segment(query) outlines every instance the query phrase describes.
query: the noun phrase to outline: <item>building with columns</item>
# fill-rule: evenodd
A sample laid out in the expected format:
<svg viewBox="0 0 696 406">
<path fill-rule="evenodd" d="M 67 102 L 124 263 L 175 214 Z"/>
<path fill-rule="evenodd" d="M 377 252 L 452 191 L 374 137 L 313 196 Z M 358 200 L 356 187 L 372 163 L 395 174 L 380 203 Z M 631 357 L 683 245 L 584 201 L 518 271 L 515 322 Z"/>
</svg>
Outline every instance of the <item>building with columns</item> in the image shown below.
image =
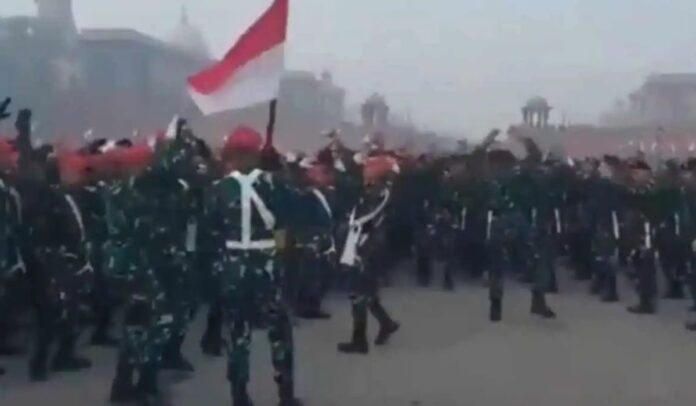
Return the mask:
<svg viewBox="0 0 696 406">
<path fill-rule="evenodd" d="M 73 15 L 72 0 L 35 0 L 36 12 L 34 16 L 0 17 L 0 97 L 12 96 L 15 108 L 26 106 L 34 110 L 37 123 L 37 136 L 46 139 L 78 139 L 91 128 L 96 136 L 114 138 L 128 136 L 137 130 L 145 134 L 163 128 L 176 113 L 189 118 L 199 134 L 213 141 L 220 140 L 233 126 L 243 123 L 252 124 L 260 130 L 264 129 L 268 115 L 266 106 L 203 118 L 186 91 L 186 78 L 212 62 L 209 47 L 201 31 L 194 25 L 185 9 L 165 40 L 156 38 L 129 28 L 83 28 L 76 25 Z M 334 83 L 328 71 L 318 76 L 310 72 L 288 71 L 281 84 L 277 127 L 278 139 L 284 138 L 285 144 L 293 148 L 315 146 L 324 141 L 318 136 L 323 130 L 340 126 L 343 119 L 345 91 Z M 5 124 L 0 133 L 11 131 L 11 124 Z"/>
<path fill-rule="evenodd" d="M 119 137 L 132 133 L 135 128 L 145 131 L 154 131 L 175 114 L 196 111 L 185 93 L 185 80 L 189 75 L 210 62 L 202 34 L 191 25 L 185 12 L 173 30 L 170 41 L 157 39 L 128 28 L 105 29 L 99 28 L 78 28 L 73 17 L 72 0 L 35 0 L 37 15 L 0 18 L 0 71 L 4 73 L 0 78 L 0 90 L 16 100 L 15 106 L 29 106 L 34 109 L 38 125 L 38 135 L 47 138 L 73 138 L 91 128 L 98 136 Z"/>
</svg>

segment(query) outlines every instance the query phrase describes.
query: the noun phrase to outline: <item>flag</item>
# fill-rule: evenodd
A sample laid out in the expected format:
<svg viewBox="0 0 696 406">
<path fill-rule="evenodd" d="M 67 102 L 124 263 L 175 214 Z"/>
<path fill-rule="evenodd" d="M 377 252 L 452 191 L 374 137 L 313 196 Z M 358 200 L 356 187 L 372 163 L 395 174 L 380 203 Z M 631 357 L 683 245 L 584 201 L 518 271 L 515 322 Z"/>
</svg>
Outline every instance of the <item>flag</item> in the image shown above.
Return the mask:
<svg viewBox="0 0 696 406">
<path fill-rule="evenodd" d="M 288 18 L 288 0 L 274 0 L 270 7 L 239 39 L 222 60 L 207 68 L 188 79 L 188 90 L 193 100 L 205 115 L 243 108 L 271 100 L 277 97 L 281 76 L 284 70 L 284 46 L 286 41 Z"/>
</svg>

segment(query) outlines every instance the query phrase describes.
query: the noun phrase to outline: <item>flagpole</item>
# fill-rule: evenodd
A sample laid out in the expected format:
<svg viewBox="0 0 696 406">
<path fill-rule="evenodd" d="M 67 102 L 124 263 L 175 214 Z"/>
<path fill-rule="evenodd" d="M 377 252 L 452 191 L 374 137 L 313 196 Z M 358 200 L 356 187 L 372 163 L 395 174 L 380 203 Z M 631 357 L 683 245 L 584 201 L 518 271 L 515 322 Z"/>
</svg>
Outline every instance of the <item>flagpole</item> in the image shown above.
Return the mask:
<svg viewBox="0 0 696 406">
<path fill-rule="evenodd" d="M 269 107 L 269 114 L 267 126 L 265 149 L 272 149 L 274 145 L 273 141 L 276 118 L 277 98 L 271 100 Z"/>
</svg>

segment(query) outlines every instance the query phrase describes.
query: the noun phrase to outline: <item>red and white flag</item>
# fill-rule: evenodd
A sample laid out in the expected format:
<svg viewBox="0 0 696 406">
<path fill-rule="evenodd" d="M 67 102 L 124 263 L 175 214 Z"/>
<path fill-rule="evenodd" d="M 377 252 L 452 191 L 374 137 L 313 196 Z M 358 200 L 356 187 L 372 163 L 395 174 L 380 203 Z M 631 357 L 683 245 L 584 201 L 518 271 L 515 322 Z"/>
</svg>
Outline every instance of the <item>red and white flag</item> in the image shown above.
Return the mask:
<svg viewBox="0 0 696 406">
<path fill-rule="evenodd" d="M 277 97 L 281 77 L 284 70 L 284 46 L 286 41 L 288 18 L 288 0 L 274 0 L 271 6 L 240 38 L 222 60 L 200 72 L 188 79 L 189 91 L 194 101 L 205 115 L 242 108 L 271 100 Z"/>
</svg>

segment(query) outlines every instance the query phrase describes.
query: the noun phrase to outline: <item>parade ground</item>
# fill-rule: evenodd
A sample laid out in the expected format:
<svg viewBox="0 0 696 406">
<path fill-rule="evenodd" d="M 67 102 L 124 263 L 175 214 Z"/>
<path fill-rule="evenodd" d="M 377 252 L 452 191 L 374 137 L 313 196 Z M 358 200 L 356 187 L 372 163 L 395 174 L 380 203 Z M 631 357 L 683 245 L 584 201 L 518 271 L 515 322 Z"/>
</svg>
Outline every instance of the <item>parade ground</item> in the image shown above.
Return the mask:
<svg viewBox="0 0 696 406">
<path fill-rule="evenodd" d="M 529 315 L 529 292 L 514 283 L 508 283 L 503 322 L 495 325 L 487 322 L 487 291 L 483 287 L 460 284 L 455 292 L 445 292 L 435 288 L 415 288 L 406 283 L 384 290 L 384 302 L 402 324 L 402 330 L 388 347 L 374 348 L 368 356 L 348 356 L 337 353 L 336 343 L 348 338 L 350 322 L 348 300 L 339 294 L 332 295 L 326 307 L 335 315 L 331 320 L 318 322 L 299 321 L 296 331 L 298 394 L 308 406 L 559 406 L 680 406 L 696 404 L 696 334 L 684 331 L 683 324 L 688 316 L 686 301 L 661 301 L 658 316 L 636 316 L 625 312 L 626 305 L 634 299 L 627 286 L 623 286 L 621 303 L 605 305 L 589 295 L 585 286 L 563 278 L 562 294 L 548 297 L 559 318 L 555 321 L 542 321 Z M 47 383 L 32 384 L 27 381 L 26 359 L 1 359 L 9 374 L 0 379 L 0 406 L 36 405 L 68 406 L 87 405 L 105 405 L 114 368 L 115 351 L 87 348 L 83 351 L 92 358 L 95 367 L 83 373 L 54 375 Z M 201 406 L 231 405 L 225 374 L 225 359 L 202 356 L 198 344 L 204 318 L 201 312 L 188 339 L 186 354 L 195 362 L 196 374 L 188 376 L 165 373 L 162 378 L 167 389 L 167 405 Z M 255 334 L 252 361 L 252 391 L 256 406 L 277 405 L 275 386 L 272 382 L 269 349 L 263 332 Z M 374 338 L 376 324 L 371 320 L 370 333 Z"/>
</svg>

